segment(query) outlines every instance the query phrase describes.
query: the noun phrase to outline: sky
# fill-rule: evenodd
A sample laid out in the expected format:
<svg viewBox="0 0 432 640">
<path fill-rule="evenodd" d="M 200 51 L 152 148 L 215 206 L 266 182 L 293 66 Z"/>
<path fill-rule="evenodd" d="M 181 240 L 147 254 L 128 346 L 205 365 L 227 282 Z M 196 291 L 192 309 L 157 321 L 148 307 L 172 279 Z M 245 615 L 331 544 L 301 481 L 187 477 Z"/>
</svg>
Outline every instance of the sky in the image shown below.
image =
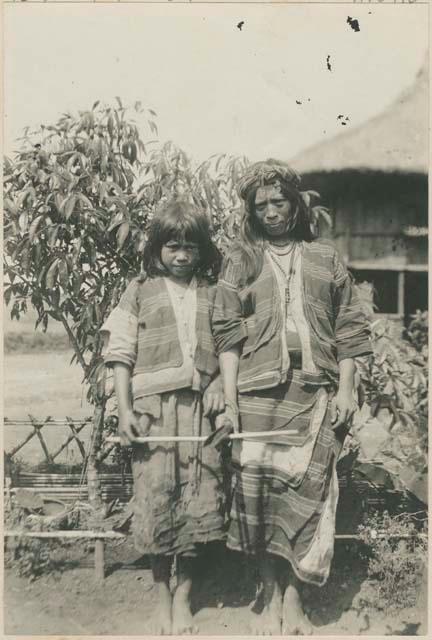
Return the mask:
<svg viewBox="0 0 432 640">
<path fill-rule="evenodd" d="M 160 140 L 172 140 L 199 162 L 215 153 L 245 155 L 252 161 L 272 156 L 287 161 L 305 148 L 358 125 L 385 109 L 414 79 L 428 52 L 428 6 L 424 4 L 248 4 L 222 5 L 176 4 L 47 4 L 16 3 L 4 5 L 4 147 L 7 154 L 17 147 L 14 141 L 26 125 L 37 126 L 54 122 L 62 112 L 89 109 L 95 100 L 110 101 L 119 95 L 125 104 L 140 100 L 144 106 L 156 110 Z M 346 18 L 358 19 L 360 30 L 355 32 Z M 343 127 L 339 115 L 350 118 Z M 143 130 L 144 140 L 155 137 Z"/>
</svg>

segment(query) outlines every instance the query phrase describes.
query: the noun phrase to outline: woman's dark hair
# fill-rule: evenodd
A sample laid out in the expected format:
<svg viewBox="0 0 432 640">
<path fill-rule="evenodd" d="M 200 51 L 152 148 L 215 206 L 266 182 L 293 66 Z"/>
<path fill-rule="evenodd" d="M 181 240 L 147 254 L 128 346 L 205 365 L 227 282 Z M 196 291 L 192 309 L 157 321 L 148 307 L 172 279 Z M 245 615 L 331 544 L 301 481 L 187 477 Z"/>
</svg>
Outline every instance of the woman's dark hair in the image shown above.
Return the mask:
<svg viewBox="0 0 432 640">
<path fill-rule="evenodd" d="M 293 207 L 290 229 L 290 237 L 294 240 L 311 242 L 314 238 L 311 228 L 308 208 L 296 184 L 289 183 L 282 175 L 278 175 L 277 167 L 268 177 L 263 176 L 260 180 L 255 180 L 252 174 L 249 184 L 241 195 L 244 200 L 244 205 L 240 225 L 239 241 L 234 244 L 235 251 L 241 254 L 242 273 L 240 278 L 244 284 L 254 281 L 263 269 L 265 240 L 262 229 L 255 214 L 255 200 L 257 191 L 259 187 L 277 184 L 284 197 L 288 199 Z M 266 164 L 274 161 L 268 160 Z"/>
<path fill-rule="evenodd" d="M 187 201 L 180 199 L 175 199 L 165 203 L 150 223 L 147 241 L 144 249 L 143 260 L 143 267 L 148 277 L 167 276 L 167 271 L 161 261 L 161 250 L 164 244 L 172 240 L 183 242 L 195 242 L 199 248 L 200 261 L 196 273 L 199 277 L 205 277 L 211 280 L 215 280 L 219 273 L 222 257 L 212 240 L 209 221 L 206 213 Z"/>
</svg>

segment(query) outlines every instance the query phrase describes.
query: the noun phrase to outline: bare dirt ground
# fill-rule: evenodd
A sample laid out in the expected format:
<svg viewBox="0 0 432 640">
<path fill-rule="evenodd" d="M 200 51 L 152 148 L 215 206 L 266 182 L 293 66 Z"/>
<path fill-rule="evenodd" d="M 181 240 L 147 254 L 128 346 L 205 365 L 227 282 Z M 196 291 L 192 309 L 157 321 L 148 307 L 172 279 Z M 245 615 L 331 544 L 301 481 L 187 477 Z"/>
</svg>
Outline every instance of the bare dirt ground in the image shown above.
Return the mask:
<svg viewBox="0 0 432 640">
<path fill-rule="evenodd" d="M 128 538 L 125 542 L 107 545 L 107 576 L 103 582 L 96 582 L 92 565 L 92 552 L 81 542 L 55 552 L 58 559 L 58 573 L 42 576 L 33 583 L 17 576 L 12 569 L 5 571 L 4 630 L 7 635 L 149 635 L 151 618 L 155 603 L 155 593 L 152 587 L 151 574 L 144 558 L 140 559 Z M 394 612 L 376 609 L 367 603 L 374 602 L 374 585 L 365 579 L 365 563 L 359 555 L 356 545 L 337 544 L 333 570 L 328 583 L 322 588 L 307 586 L 304 594 L 307 612 L 314 626 L 314 635 L 426 635 L 426 593 L 420 592 L 416 606 Z M 194 621 L 199 626 L 199 635 L 247 635 L 255 596 L 255 583 L 252 567 L 239 554 L 228 552 L 221 547 L 215 546 L 207 550 L 196 584 L 193 600 Z"/>
<path fill-rule="evenodd" d="M 134 550 L 130 538 L 120 544 L 107 543 L 107 578 L 100 584 L 94 578 L 92 549 L 81 541 L 52 550 L 57 562 L 57 572 L 42 576 L 33 582 L 18 576 L 14 567 L 5 569 L 4 586 L 4 632 L 8 635 L 148 635 L 155 597 L 148 565 L 140 559 Z M 426 635 L 426 590 L 419 590 L 417 605 L 395 612 L 376 608 L 375 586 L 366 577 L 365 561 L 359 557 L 357 546 L 337 543 L 332 575 L 324 588 L 305 587 L 305 605 L 317 635 Z M 89 416 L 92 410 L 83 398 L 81 369 L 69 365 L 71 352 L 10 353 L 5 359 L 4 415 L 13 418 L 25 418 L 29 412 L 41 419 L 49 415 L 56 418 Z M 193 604 L 195 619 L 200 635 L 249 635 L 249 622 L 255 597 L 255 578 L 251 565 L 241 555 L 227 552 L 221 546 L 208 549 L 201 565 L 202 571 L 196 582 Z M 23 459 L 35 463 L 43 459 L 43 452 L 35 437 L 19 454 Z M 3 447 L 7 450 L 25 437 L 28 429 L 5 427 Z M 44 435 L 51 450 L 63 441 L 67 432 L 55 427 L 44 427 Z M 80 456 L 72 446 L 65 451 L 65 461 L 73 464 Z M 82 433 L 84 441 L 88 434 Z"/>
</svg>

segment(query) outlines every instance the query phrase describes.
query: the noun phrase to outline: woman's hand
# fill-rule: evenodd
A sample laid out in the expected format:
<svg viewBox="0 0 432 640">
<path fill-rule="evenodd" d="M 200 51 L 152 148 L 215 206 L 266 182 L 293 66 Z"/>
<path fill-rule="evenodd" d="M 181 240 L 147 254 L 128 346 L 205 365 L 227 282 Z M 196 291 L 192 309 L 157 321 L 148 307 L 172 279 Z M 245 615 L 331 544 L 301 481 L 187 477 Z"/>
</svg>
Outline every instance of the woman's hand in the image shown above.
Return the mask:
<svg viewBox="0 0 432 640">
<path fill-rule="evenodd" d="M 347 425 L 351 420 L 358 407 L 352 393 L 339 389 L 339 390 L 331 402 L 331 415 L 332 429 L 334 430 L 343 425 Z"/>
<path fill-rule="evenodd" d="M 123 411 L 119 411 L 119 415 L 118 434 L 120 438 L 120 443 L 122 447 L 129 446 L 135 442 L 139 430 L 138 417 L 134 413 L 132 409 L 128 409 Z"/>
</svg>

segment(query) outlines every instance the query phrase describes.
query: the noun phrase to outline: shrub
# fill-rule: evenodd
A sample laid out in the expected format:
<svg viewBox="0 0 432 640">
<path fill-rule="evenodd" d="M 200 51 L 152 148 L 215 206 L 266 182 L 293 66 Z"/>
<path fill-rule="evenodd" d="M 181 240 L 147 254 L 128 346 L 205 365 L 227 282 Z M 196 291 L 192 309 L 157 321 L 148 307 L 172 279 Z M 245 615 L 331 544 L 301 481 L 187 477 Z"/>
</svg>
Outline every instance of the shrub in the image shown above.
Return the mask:
<svg viewBox="0 0 432 640">
<path fill-rule="evenodd" d="M 427 524 L 416 525 L 412 518 L 406 514 L 392 517 L 385 511 L 384 514 L 372 516 L 367 525 L 359 527 L 360 538 L 368 545 L 368 576 L 372 581 L 373 587 L 370 592 L 368 605 L 377 609 L 395 610 L 415 605 L 421 588 L 427 588 L 424 580 L 427 570 Z"/>
</svg>

